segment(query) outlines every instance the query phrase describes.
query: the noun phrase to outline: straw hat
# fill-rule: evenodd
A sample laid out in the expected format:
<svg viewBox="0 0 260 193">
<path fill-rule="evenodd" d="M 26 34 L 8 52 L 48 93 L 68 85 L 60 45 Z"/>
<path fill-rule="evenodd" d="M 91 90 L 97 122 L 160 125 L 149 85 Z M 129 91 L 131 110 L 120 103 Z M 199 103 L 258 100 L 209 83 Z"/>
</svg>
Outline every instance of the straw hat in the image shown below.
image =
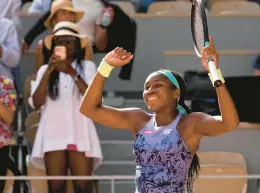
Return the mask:
<svg viewBox="0 0 260 193">
<path fill-rule="evenodd" d="M 88 41 L 87 37 L 85 36 L 80 35 L 80 30 L 78 25 L 72 22 L 64 21 L 56 24 L 53 31 L 54 31 L 53 34 L 49 35 L 45 38 L 44 39 L 45 46 L 49 49 L 51 49 L 52 41 L 54 37 L 59 36 L 63 36 L 67 35 L 77 37 L 80 39 L 81 43 L 81 48 L 84 48 L 86 45 Z"/>
<path fill-rule="evenodd" d="M 84 12 L 73 8 L 72 2 L 69 0 L 56 0 L 52 2 L 51 8 L 51 12 L 48 18 L 44 23 L 44 25 L 48 28 L 53 28 L 52 20 L 55 14 L 60 10 L 66 10 L 74 13 L 76 18 L 76 22 L 80 21 L 83 17 L 84 16 Z"/>
</svg>

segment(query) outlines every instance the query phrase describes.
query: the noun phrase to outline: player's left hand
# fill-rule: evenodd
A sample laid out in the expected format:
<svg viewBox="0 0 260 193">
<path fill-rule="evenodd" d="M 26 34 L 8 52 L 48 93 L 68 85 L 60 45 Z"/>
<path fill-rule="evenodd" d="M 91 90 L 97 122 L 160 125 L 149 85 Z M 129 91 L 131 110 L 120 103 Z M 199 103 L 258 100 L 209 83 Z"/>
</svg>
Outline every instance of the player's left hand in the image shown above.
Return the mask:
<svg viewBox="0 0 260 193">
<path fill-rule="evenodd" d="M 106 62 L 110 65 L 115 67 L 118 66 L 122 66 L 126 65 L 130 62 L 133 57 L 132 53 L 128 52 L 122 48 L 120 47 L 115 48 L 113 51 L 112 51 L 107 54 L 104 58 Z"/>
<path fill-rule="evenodd" d="M 206 47 L 202 50 L 202 64 L 204 69 L 208 72 L 209 72 L 209 69 L 208 64 L 209 58 L 213 60 L 215 64 L 217 69 L 218 69 L 218 65 L 219 55 L 216 51 L 215 48 L 214 43 L 211 37 L 209 37 L 210 45 Z"/>
</svg>

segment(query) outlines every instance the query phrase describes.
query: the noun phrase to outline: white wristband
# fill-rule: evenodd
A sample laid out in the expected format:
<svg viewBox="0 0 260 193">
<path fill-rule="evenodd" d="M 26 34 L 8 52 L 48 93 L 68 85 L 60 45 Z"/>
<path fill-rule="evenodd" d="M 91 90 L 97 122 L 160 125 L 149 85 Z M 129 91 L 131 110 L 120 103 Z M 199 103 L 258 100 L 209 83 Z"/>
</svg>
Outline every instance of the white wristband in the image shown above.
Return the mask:
<svg viewBox="0 0 260 193">
<path fill-rule="evenodd" d="M 108 78 L 110 74 L 114 67 L 108 64 L 105 60 L 106 59 L 102 59 L 102 60 L 97 70 L 101 75 L 107 78 L 107 76 Z"/>
</svg>

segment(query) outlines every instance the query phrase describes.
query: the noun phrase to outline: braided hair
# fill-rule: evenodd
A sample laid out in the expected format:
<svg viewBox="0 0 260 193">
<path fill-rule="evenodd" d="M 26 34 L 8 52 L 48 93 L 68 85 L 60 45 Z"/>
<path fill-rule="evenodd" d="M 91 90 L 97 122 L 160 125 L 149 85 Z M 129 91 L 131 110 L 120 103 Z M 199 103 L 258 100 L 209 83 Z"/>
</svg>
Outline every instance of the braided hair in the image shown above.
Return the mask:
<svg viewBox="0 0 260 193">
<path fill-rule="evenodd" d="M 176 89 L 180 89 L 180 97 L 178 101 L 177 107 L 178 113 L 181 113 L 190 114 L 191 112 L 190 108 L 186 105 L 184 101 L 186 96 L 186 87 L 185 83 L 183 79 L 178 73 L 163 69 L 156 72 L 163 74 L 168 78 L 169 78 L 172 83 L 172 87 Z M 188 178 L 186 184 L 187 191 L 188 193 L 192 193 L 193 189 L 193 184 L 194 180 L 198 177 L 200 169 L 200 165 L 198 157 L 196 153 L 193 157 L 188 173 Z"/>
<path fill-rule="evenodd" d="M 193 189 L 193 184 L 194 180 L 198 177 L 200 169 L 200 165 L 199 158 L 197 154 L 196 153 L 193 157 L 189 170 L 188 175 L 187 184 L 186 182 L 187 191 L 188 193 L 192 193 Z M 184 108 L 187 114 L 190 114 L 191 112 L 190 108 L 186 105 L 184 101 L 186 96 L 186 86 L 184 80 L 179 74 L 175 72 L 170 72 L 173 74 L 177 81 L 179 85 L 180 89 L 180 97 L 178 103 L 178 104 Z M 173 86 L 176 88 L 174 84 Z"/>
</svg>

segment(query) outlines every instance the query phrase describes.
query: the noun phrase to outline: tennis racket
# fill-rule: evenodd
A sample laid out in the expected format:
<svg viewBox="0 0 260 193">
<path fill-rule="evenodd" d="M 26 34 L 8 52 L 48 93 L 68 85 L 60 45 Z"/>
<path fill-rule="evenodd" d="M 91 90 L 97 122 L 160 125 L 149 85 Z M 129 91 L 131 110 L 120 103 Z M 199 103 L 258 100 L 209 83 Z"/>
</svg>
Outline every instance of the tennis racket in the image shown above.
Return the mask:
<svg viewBox="0 0 260 193">
<path fill-rule="evenodd" d="M 204 6 L 202 0 L 193 0 L 192 4 L 191 13 L 191 30 L 194 43 L 194 45 L 195 51 L 198 57 L 202 57 L 202 52 L 203 48 L 210 45 L 209 38 L 208 30 L 207 19 Z M 213 83 L 215 87 L 219 87 L 222 83 L 222 82 L 219 77 L 218 74 L 216 67 L 212 59 L 209 59 L 208 64 L 211 75 L 212 75 Z"/>
</svg>

